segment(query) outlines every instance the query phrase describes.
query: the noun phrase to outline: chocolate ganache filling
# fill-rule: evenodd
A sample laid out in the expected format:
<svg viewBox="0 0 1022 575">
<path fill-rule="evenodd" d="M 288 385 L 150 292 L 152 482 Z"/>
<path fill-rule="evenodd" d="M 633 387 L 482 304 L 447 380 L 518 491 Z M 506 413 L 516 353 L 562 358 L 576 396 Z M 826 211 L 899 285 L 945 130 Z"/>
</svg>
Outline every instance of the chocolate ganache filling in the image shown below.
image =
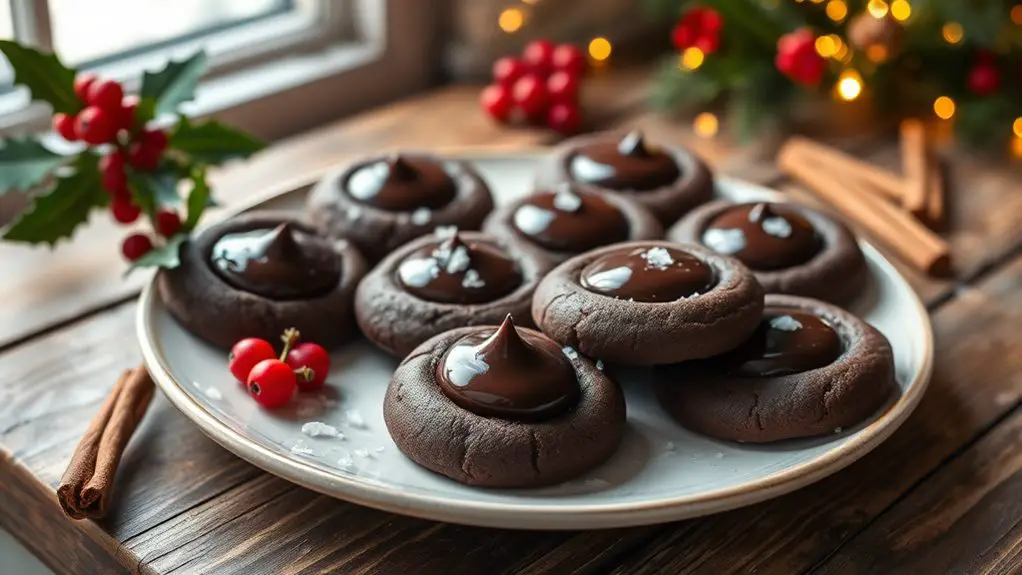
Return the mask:
<svg viewBox="0 0 1022 575">
<path fill-rule="evenodd" d="M 843 353 L 843 345 L 835 330 L 824 320 L 810 313 L 801 310 L 775 307 L 767 309 L 759 326 L 750 338 L 734 350 L 712 361 L 717 361 L 733 375 L 743 377 L 772 377 L 789 375 L 827 366 L 836 360 Z"/>
<path fill-rule="evenodd" d="M 573 191 L 568 184 L 555 191 L 544 191 L 536 193 L 526 199 L 514 212 L 512 222 L 517 231 L 545 248 L 558 251 L 579 252 L 627 239 L 629 232 L 628 222 L 620 209 L 599 195 Z"/>
<path fill-rule="evenodd" d="M 820 251 L 823 243 L 811 223 L 801 213 L 780 205 L 765 203 L 749 203 L 729 207 L 714 219 L 702 233 L 702 243 L 717 252 L 735 257 L 754 270 L 765 271 L 782 269 L 799 265 L 808 261 Z"/>
<path fill-rule="evenodd" d="M 363 165 L 353 171 L 344 184 L 346 193 L 356 200 L 383 210 L 392 211 L 411 211 L 423 207 L 433 209 L 442 208 L 456 197 L 456 185 L 441 163 L 426 158 L 395 155 L 388 158 Z"/>
<path fill-rule="evenodd" d="M 667 302 L 698 295 L 707 291 L 715 284 L 715 274 L 709 265 L 689 253 L 674 248 L 656 247 L 625 248 L 609 253 L 588 264 L 581 272 L 580 283 L 587 290 L 612 297 L 642 302 Z"/>
<path fill-rule="evenodd" d="M 521 285 L 522 277 L 516 262 L 498 247 L 482 242 L 463 242 L 456 231 L 449 237 L 437 243 L 425 246 L 411 253 L 397 266 L 397 278 L 401 286 L 410 293 L 422 299 L 441 303 L 470 304 L 493 301 L 508 294 Z"/>
<path fill-rule="evenodd" d="M 640 132 L 633 131 L 617 142 L 609 141 L 595 142 L 581 147 L 573 153 L 569 160 L 568 170 L 572 179 L 612 190 L 651 190 L 671 185 L 678 180 L 681 174 L 678 166 L 672 157 L 663 151 L 648 144 Z"/>
</svg>

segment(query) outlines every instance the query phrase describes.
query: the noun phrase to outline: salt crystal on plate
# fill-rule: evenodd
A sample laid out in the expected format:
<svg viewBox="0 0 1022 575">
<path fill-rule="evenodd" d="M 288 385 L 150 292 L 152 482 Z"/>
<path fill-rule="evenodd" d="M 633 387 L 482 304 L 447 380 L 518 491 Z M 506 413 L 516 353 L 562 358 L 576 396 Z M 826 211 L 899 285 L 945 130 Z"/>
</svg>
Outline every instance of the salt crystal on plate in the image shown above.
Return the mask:
<svg viewBox="0 0 1022 575">
<path fill-rule="evenodd" d="M 219 400 L 223 399 L 223 395 L 217 388 L 213 387 L 209 387 L 204 390 L 206 396 L 213 400 Z"/>
<path fill-rule="evenodd" d="M 366 449 L 358 449 L 353 452 L 353 456 L 360 458 L 371 458 L 375 456 Z"/>
<path fill-rule="evenodd" d="M 343 439 L 344 435 L 340 433 L 336 427 L 322 422 L 314 421 L 305 423 L 301 428 L 301 432 L 306 435 L 312 437 L 323 437 Z"/>
<path fill-rule="evenodd" d="M 295 444 L 290 450 L 291 453 L 297 455 L 311 455 L 316 454 L 314 450 L 306 446 Z"/>
<path fill-rule="evenodd" d="M 367 429 L 367 425 L 364 420 L 359 411 L 355 410 L 347 410 L 345 413 L 346 424 L 350 427 L 358 429 Z"/>
<path fill-rule="evenodd" d="M 432 214 L 430 209 L 425 207 L 420 207 L 413 211 L 410 218 L 412 223 L 416 225 L 423 226 L 427 225 L 432 220 Z"/>
<path fill-rule="evenodd" d="M 348 457 L 343 457 L 338 460 L 337 465 L 344 470 L 348 470 L 350 471 L 355 469 L 354 461 Z"/>
</svg>

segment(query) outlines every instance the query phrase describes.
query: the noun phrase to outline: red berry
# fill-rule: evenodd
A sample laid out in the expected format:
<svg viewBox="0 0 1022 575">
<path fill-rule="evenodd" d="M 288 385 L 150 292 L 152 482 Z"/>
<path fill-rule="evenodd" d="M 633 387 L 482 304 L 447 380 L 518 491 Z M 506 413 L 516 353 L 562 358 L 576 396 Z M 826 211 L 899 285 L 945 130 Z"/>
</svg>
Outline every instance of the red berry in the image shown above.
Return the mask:
<svg viewBox="0 0 1022 575">
<path fill-rule="evenodd" d="M 124 156 L 118 149 L 101 158 L 99 162 L 99 167 L 101 174 L 103 187 L 112 194 L 117 195 L 124 195 L 127 190 L 127 180 L 124 168 Z"/>
<path fill-rule="evenodd" d="M 525 114 L 531 118 L 537 118 L 542 116 L 546 108 L 547 100 L 547 95 L 545 83 L 539 75 L 535 74 L 527 74 L 514 83 L 512 90 L 512 100 Z"/>
<path fill-rule="evenodd" d="M 116 134 L 117 126 L 112 115 L 104 109 L 94 106 L 87 106 L 77 117 L 75 123 L 75 132 L 79 138 L 89 144 L 96 145 L 111 142 Z"/>
<path fill-rule="evenodd" d="M 174 235 L 181 229 L 182 223 L 179 215 L 174 210 L 159 210 L 156 215 L 155 229 L 160 235 L 168 238 Z"/>
<path fill-rule="evenodd" d="M 494 81 L 505 86 L 509 87 L 519 78 L 527 72 L 527 68 L 521 60 L 511 57 L 503 57 L 496 60 L 492 67 L 492 73 Z"/>
<path fill-rule="evenodd" d="M 988 95 L 997 91 L 1000 85 L 1000 75 L 998 70 L 995 65 L 988 61 L 982 61 L 969 71 L 967 79 L 969 90 L 977 95 L 983 96 Z"/>
<path fill-rule="evenodd" d="M 118 82 L 111 80 L 96 80 L 89 86 L 88 93 L 87 104 L 91 106 L 96 106 L 113 113 L 119 110 L 124 95 L 122 87 Z"/>
<path fill-rule="evenodd" d="M 126 96 L 122 102 L 118 117 L 118 125 L 119 129 L 131 131 L 135 126 L 135 113 L 140 99 L 136 96 Z"/>
<path fill-rule="evenodd" d="M 302 343 L 290 350 L 286 358 L 287 363 L 294 371 L 303 368 L 309 368 L 312 372 L 312 378 L 307 381 L 301 377 L 297 378 L 298 389 L 305 391 L 311 390 L 321 387 L 324 383 L 330 370 L 330 358 L 325 349 L 316 343 Z"/>
<path fill-rule="evenodd" d="M 68 115 L 63 113 L 56 113 L 52 119 L 52 124 L 55 131 L 68 141 L 75 141 L 79 139 L 75 130 L 75 125 L 76 117 L 72 115 Z"/>
<path fill-rule="evenodd" d="M 583 52 L 576 46 L 569 44 L 560 44 L 554 50 L 552 56 L 552 65 L 555 70 L 561 70 L 576 76 L 581 76 L 585 74 L 587 67 L 587 61 Z"/>
<path fill-rule="evenodd" d="M 522 54 L 522 59 L 526 66 L 532 71 L 539 74 L 544 75 L 550 72 L 553 63 L 552 58 L 555 47 L 550 41 L 544 40 L 534 40 L 526 45 Z"/>
<path fill-rule="evenodd" d="M 285 405 L 292 397 L 297 386 L 296 378 L 290 366 L 277 359 L 266 359 L 256 364 L 251 370 L 246 381 L 249 394 L 262 406 L 270 409 Z"/>
<path fill-rule="evenodd" d="M 562 103 L 556 103 L 550 107 L 546 119 L 548 127 L 562 134 L 570 134 L 576 132 L 579 128 L 581 124 L 581 114 L 579 108 L 573 105 Z"/>
<path fill-rule="evenodd" d="M 141 209 L 129 200 L 117 199 L 111 203 L 111 209 L 114 219 L 121 224 L 130 224 L 137 220 L 141 213 Z"/>
<path fill-rule="evenodd" d="M 578 98 L 579 82 L 578 76 L 565 71 L 556 71 L 549 76 L 546 83 L 546 88 L 551 102 L 570 103 L 576 103 Z"/>
<path fill-rule="evenodd" d="M 502 85 L 496 84 L 492 84 L 483 89 L 480 96 L 480 103 L 483 109 L 493 118 L 498 121 L 505 121 L 508 117 L 513 106 L 510 89 Z"/>
<path fill-rule="evenodd" d="M 80 74 L 74 78 L 73 89 L 78 99 L 87 104 L 90 86 L 96 81 L 96 76 L 89 74 Z"/>
<path fill-rule="evenodd" d="M 276 359 L 276 353 L 270 343 L 260 338 L 246 338 L 237 342 L 231 349 L 228 359 L 228 367 L 233 376 L 240 382 L 247 383 L 250 372 L 255 365 L 265 360 Z"/>
<path fill-rule="evenodd" d="M 817 85 L 826 71 L 827 63 L 817 52 L 815 48 L 815 37 L 812 32 L 807 29 L 801 29 L 789 33 L 781 37 L 778 42 L 775 63 L 777 69 L 797 83 L 808 85 Z"/>
<path fill-rule="evenodd" d="M 139 136 L 136 142 L 132 143 L 129 147 L 128 152 L 128 162 L 133 166 L 142 170 L 153 170 L 158 166 L 160 157 L 167 145 L 167 138 L 165 133 L 160 130 L 145 130 Z"/>
<path fill-rule="evenodd" d="M 147 236 L 140 233 L 132 234 L 125 238 L 122 244 L 122 253 L 127 260 L 134 261 L 140 258 L 148 253 L 152 250 L 153 246 L 151 239 Z"/>
</svg>

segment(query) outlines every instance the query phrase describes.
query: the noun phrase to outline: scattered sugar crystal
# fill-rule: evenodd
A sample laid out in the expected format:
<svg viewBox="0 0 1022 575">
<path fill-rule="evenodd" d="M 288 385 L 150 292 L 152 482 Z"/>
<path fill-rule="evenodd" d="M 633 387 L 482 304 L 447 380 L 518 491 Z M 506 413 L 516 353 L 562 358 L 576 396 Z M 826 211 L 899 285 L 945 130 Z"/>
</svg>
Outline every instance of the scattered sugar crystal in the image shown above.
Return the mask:
<svg viewBox="0 0 1022 575">
<path fill-rule="evenodd" d="M 573 347 L 569 346 L 562 347 L 562 351 L 569 359 L 574 360 L 578 358 L 578 353 Z"/>
<path fill-rule="evenodd" d="M 704 244 L 711 249 L 719 253 L 726 254 L 734 254 L 745 248 L 746 243 L 744 234 L 741 229 L 710 229 L 705 232 L 702 239 Z"/>
<path fill-rule="evenodd" d="M 834 433 L 841 433 L 843 429 L 842 427 L 837 427 L 834 429 Z"/>
<path fill-rule="evenodd" d="M 211 386 L 204 389 L 204 394 L 209 398 L 213 400 L 219 400 L 223 399 L 222 393 L 216 388 Z"/>
<path fill-rule="evenodd" d="M 471 261 L 467 248 L 464 246 L 458 246 L 446 257 L 445 269 L 448 273 L 453 274 L 462 273 L 469 269 Z"/>
<path fill-rule="evenodd" d="M 295 444 L 290 450 L 291 453 L 297 455 L 314 455 L 315 451 L 311 448 L 307 446 L 299 444 Z"/>
<path fill-rule="evenodd" d="M 556 209 L 563 212 L 575 212 L 581 207 L 582 201 L 580 197 L 568 189 L 563 188 L 554 194 L 553 204 Z"/>
<path fill-rule="evenodd" d="M 483 281 L 476 269 L 470 269 L 466 271 L 462 281 L 462 287 L 469 289 L 476 289 L 484 287 L 486 285 L 484 279 Z"/>
<path fill-rule="evenodd" d="M 412 223 L 416 225 L 423 226 L 427 225 L 432 220 L 432 214 L 430 209 L 425 207 L 420 207 L 413 211 L 410 218 Z"/>
<path fill-rule="evenodd" d="M 448 239 L 454 236 L 458 232 L 458 227 L 453 225 L 447 226 L 436 226 L 434 233 L 440 240 Z"/>
<path fill-rule="evenodd" d="M 355 470 L 355 465 L 353 460 L 349 457 L 343 457 L 338 460 L 337 464 L 340 468 L 349 471 Z"/>
<path fill-rule="evenodd" d="M 604 364 L 603 360 L 597 360 L 595 366 L 597 370 L 602 371 L 604 370 Z"/>
<path fill-rule="evenodd" d="M 722 459 L 724 458 L 724 454 L 722 452 L 718 452 L 715 454 L 715 458 L 718 459 Z"/>
<path fill-rule="evenodd" d="M 664 446 L 665 451 L 672 452 L 674 452 L 676 448 L 675 444 L 671 441 L 667 441 Z"/>
<path fill-rule="evenodd" d="M 365 449 L 356 449 L 353 453 L 354 456 L 358 458 L 373 458 L 374 456 L 372 453 Z"/>
<path fill-rule="evenodd" d="M 660 269 L 665 269 L 670 265 L 674 263 L 674 261 L 667 249 L 660 247 L 654 247 L 645 252 L 642 256 L 646 261 L 648 265 Z"/>
<path fill-rule="evenodd" d="M 323 437 L 343 439 L 344 435 L 340 433 L 336 427 L 322 422 L 315 421 L 305 423 L 301 429 L 302 433 L 310 437 Z"/>
<path fill-rule="evenodd" d="M 771 319 L 769 324 L 771 328 L 782 331 L 791 332 L 797 331 L 803 327 L 801 323 L 790 315 L 783 315 Z"/>
<path fill-rule="evenodd" d="M 367 429 L 368 426 L 359 411 L 353 409 L 345 411 L 345 419 L 348 426 L 357 429 Z"/>
<path fill-rule="evenodd" d="M 762 229 L 769 235 L 780 238 L 787 238 L 791 236 L 792 232 L 791 224 L 784 217 L 773 217 L 763 220 L 761 225 Z"/>
<path fill-rule="evenodd" d="M 605 488 L 611 486 L 610 482 L 602 479 L 596 478 L 593 478 L 584 480 L 584 485 L 591 487 Z"/>
</svg>

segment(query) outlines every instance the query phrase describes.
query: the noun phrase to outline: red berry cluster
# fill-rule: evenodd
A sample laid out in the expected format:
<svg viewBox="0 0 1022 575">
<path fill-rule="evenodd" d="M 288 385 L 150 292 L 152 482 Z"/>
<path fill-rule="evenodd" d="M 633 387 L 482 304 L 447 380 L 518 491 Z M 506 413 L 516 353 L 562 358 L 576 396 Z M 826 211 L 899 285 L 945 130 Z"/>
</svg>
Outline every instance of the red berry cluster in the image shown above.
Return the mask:
<svg viewBox="0 0 1022 575">
<path fill-rule="evenodd" d="M 720 45 L 720 37 L 724 22 L 720 13 L 711 8 L 694 6 L 685 13 L 672 30 L 672 41 L 677 50 L 682 51 L 692 47 L 697 48 L 707 55 L 715 53 Z"/>
<path fill-rule="evenodd" d="M 330 360 L 328 353 L 320 345 L 309 342 L 299 343 L 300 333 L 292 328 L 285 331 L 281 338 L 285 344 L 279 358 L 270 342 L 259 338 L 248 338 L 240 340 L 232 347 L 228 362 L 229 370 L 238 381 L 245 384 L 249 394 L 262 406 L 270 409 L 286 405 L 297 390 L 308 391 L 322 387 L 329 372 Z"/>
<path fill-rule="evenodd" d="M 803 85 L 814 86 L 819 83 L 825 73 L 827 64 L 823 57 L 818 54 L 815 48 L 816 36 L 808 29 L 803 28 L 784 35 L 778 41 L 775 63 L 778 70 L 795 82 Z"/>
<path fill-rule="evenodd" d="M 125 96 L 122 86 L 117 81 L 100 79 L 92 75 L 83 74 L 75 78 L 74 91 L 84 107 L 76 116 L 57 112 L 52 120 L 54 130 L 68 141 L 81 141 L 92 146 L 113 145 L 101 159 L 99 165 L 104 189 L 111 197 L 110 207 L 114 219 L 121 224 L 132 224 L 140 217 L 141 209 L 133 199 L 128 182 L 127 169 L 148 172 L 156 169 L 168 143 L 165 131 L 140 125 L 135 115 L 139 100 L 136 96 Z M 134 261 L 146 254 L 154 247 L 150 235 L 136 233 L 128 236 L 121 245 L 124 258 Z M 171 210 L 161 210 L 155 216 L 153 224 L 157 233 L 165 237 L 174 236 L 183 224 L 178 214 Z"/>
<path fill-rule="evenodd" d="M 534 40 L 526 46 L 520 58 L 504 57 L 494 62 L 492 71 L 494 82 L 482 91 L 480 100 L 482 108 L 498 122 L 522 121 L 545 126 L 562 133 L 576 132 L 581 123 L 581 113 L 579 105 L 580 82 L 588 67 L 585 56 L 579 48 L 570 44 L 555 45 L 548 40 Z"/>
</svg>

